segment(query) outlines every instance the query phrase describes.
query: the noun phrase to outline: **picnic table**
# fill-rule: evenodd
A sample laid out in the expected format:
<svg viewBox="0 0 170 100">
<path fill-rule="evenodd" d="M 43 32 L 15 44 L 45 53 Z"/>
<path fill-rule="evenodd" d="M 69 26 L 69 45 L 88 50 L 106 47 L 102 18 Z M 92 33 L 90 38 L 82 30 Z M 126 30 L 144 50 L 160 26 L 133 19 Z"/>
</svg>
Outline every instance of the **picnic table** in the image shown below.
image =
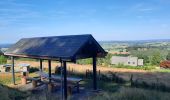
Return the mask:
<svg viewBox="0 0 170 100">
<path fill-rule="evenodd" d="M 40 71 L 39 71 L 35 73 L 39 74 L 41 77 L 42 77 L 53 80 L 54 81 L 61 81 L 61 76 L 59 75 L 51 75 L 51 79 L 48 74 Z M 77 92 L 79 92 L 79 88 L 80 82 L 84 79 L 72 77 L 67 77 L 67 81 L 70 83 L 75 84 L 76 89 L 77 87 Z"/>
<path fill-rule="evenodd" d="M 3 64 L 5 65 L 0 65 L 0 72 L 10 72 L 11 68 L 12 65 L 10 64 Z"/>
</svg>

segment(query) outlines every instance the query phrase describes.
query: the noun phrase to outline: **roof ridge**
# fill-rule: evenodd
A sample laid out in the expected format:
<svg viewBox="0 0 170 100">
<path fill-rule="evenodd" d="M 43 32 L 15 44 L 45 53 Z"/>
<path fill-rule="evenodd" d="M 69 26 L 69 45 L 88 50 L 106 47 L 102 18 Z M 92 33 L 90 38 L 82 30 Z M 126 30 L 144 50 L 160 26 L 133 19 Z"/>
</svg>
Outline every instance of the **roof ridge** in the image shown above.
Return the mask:
<svg viewBox="0 0 170 100">
<path fill-rule="evenodd" d="M 75 35 L 65 35 L 53 36 L 48 36 L 36 37 L 24 38 L 21 39 L 28 39 L 41 38 L 46 38 L 59 37 L 64 37 L 77 36 L 93 36 L 90 34 L 79 34 Z"/>
</svg>

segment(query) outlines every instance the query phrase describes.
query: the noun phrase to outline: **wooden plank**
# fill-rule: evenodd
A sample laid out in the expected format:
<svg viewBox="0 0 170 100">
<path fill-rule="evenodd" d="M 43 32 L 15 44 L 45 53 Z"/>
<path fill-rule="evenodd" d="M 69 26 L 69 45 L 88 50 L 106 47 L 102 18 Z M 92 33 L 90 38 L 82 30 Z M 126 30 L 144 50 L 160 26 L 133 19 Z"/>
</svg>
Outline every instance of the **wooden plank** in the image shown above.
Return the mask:
<svg viewBox="0 0 170 100">
<path fill-rule="evenodd" d="M 48 60 L 48 64 L 49 74 L 49 83 L 51 83 L 51 60 Z"/>
<path fill-rule="evenodd" d="M 44 71 L 42 70 L 43 68 L 42 67 L 42 63 L 43 61 L 44 60 L 40 59 L 40 71 Z"/>
<path fill-rule="evenodd" d="M 64 96 L 65 100 L 67 100 L 67 70 L 66 61 L 63 61 L 63 65 L 64 69 L 63 73 L 64 75 Z"/>
<path fill-rule="evenodd" d="M 68 77 L 67 76 L 67 81 L 70 82 L 76 82 L 74 83 L 79 82 L 83 80 L 82 78 Z M 35 72 L 38 74 L 42 77 L 49 78 L 49 75 L 47 73 L 43 72 Z M 57 75 L 51 75 L 51 79 L 56 80 L 61 80 L 61 76 Z"/>
<path fill-rule="evenodd" d="M 15 75 L 14 62 L 14 57 L 13 56 L 11 57 L 12 61 L 12 75 L 13 83 L 15 86 Z"/>
</svg>

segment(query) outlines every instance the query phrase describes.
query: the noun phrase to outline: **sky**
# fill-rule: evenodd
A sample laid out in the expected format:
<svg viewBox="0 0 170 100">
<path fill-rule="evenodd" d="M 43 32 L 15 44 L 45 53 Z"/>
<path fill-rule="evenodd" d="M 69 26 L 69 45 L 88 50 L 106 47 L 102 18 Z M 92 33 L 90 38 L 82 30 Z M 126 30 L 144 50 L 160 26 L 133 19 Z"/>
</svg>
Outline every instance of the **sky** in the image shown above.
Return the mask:
<svg viewBox="0 0 170 100">
<path fill-rule="evenodd" d="M 170 39 L 170 0 L 0 0 L 0 43 L 13 43 L 17 42 L 21 38 L 35 37 L 50 36 L 71 35 L 82 34 L 92 34 L 96 40 L 100 41 L 119 40 L 136 40 L 159 39 Z"/>
</svg>

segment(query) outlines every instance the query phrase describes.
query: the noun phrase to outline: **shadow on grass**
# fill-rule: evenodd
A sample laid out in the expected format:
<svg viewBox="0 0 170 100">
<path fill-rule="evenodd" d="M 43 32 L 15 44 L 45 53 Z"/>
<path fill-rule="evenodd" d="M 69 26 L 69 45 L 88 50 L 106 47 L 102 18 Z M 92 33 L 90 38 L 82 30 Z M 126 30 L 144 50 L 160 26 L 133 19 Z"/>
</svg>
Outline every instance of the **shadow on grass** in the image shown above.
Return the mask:
<svg viewBox="0 0 170 100">
<path fill-rule="evenodd" d="M 3 100 L 21 100 L 25 99 L 30 95 L 26 92 L 22 92 L 16 89 L 12 88 L 9 87 L 4 85 L 0 84 L 0 99 Z"/>
</svg>

